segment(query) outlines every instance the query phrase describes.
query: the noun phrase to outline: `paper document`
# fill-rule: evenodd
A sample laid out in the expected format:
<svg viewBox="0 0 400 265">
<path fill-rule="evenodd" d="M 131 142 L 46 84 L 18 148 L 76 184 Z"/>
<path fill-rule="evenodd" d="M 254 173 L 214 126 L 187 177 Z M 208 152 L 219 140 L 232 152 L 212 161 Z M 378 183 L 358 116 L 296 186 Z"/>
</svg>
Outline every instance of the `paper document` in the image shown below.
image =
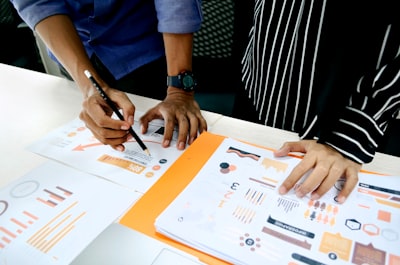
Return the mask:
<svg viewBox="0 0 400 265">
<path fill-rule="evenodd" d="M 344 204 L 337 204 L 336 197 L 345 180 L 341 179 L 337 181 L 332 189 L 320 199 L 313 201 L 308 195 L 301 199 L 297 198 L 292 190 L 286 196 L 280 196 L 277 191 L 278 187 L 296 165 L 300 162 L 300 158 L 290 156 L 279 158 L 274 157 L 272 151 L 228 138 L 224 138 L 204 132 L 185 152 L 148 193 L 141 198 L 121 220 L 121 223 L 147 233 L 163 241 L 170 242 L 165 237 L 181 243 L 182 248 L 190 252 L 192 248 L 200 251 L 196 255 L 205 260 L 203 253 L 215 258 L 208 261 L 209 264 L 222 264 L 221 260 L 235 264 L 381 264 L 391 265 L 400 263 L 400 177 L 360 173 L 358 185 Z M 154 230 L 134 222 L 133 217 L 140 218 L 143 213 L 153 218 Z M 156 193 L 164 198 L 162 205 L 155 210 L 145 213 L 146 205 L 155 204 Z M 185 185 L 178 191 L 171 186 L 184 176 L 187 180 Z M 192 169 L 185 166 L 189 161 L 193 161 Z M 207 157 L 199 154 L 208 153 Z M 163 193 L 163 188 L 169 191 Z M 209 146 L 212 150 L 205 150 Z M 220 139 L 216 146 L 216 140 Z"/>
<path fill-rule="evenodd" d="M 99 142 L 93 135 L 90 130 L 86 128 L 83 122 L 77 118 L 69 123 L 53 131 L 40 139 L 28 147 L 29 150 L 43 156 L 59 161 L 75 168 L 104 178 L 133 190 L 143 193 L 147 191 L 150 186 L 154 184 L 170 165 L 180 156 L 182 152 L 176 148 L 177 132 L 174 132 L 174 137 L 169 148 L 163 148 L 161 145 L 163 137 L 164 127 L 163 121 L 157 120 L 150 123 L 147 134 L 143 135 L 139 134 L 152 155 L 147 157 L 136 141 L 131 140 L 125 144 L 125 152 L 120 152 L 113 149 L 108 145 L 105 145 Z M 134 131 L 140 132 L 139 121 L 135 121 Z"/>
<path fill-rule="evenodd" d="M 109 225 L 117 220 L 141 195 L 103 179 L 76 170 L 53 161 L 49 161 L 0 190 L 0 264 L 28 264 L 32 265 L 61 264 L 68 264 L 99 234 Z"/>
</svg>

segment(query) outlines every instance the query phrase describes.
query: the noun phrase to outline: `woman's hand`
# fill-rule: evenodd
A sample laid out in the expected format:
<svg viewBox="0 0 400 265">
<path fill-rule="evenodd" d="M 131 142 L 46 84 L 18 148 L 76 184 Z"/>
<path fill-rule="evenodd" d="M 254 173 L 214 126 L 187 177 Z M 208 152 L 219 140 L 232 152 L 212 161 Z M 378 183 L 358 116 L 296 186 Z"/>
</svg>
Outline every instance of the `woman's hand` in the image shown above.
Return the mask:
<svg viewBox="0 0 400 265">
<path fill-rule="evenodd" d="M 310 170 L 312 171 L 305 181 L 298 186 L 295 191 L 298 197 L 302 197 L 311 192 L 311 198 L 316 201 L 331 188 L 339 178 L 344 177 L 346 180 L 344 185 L 337 198 L 338 203 L 343 203 L 357 184 L 358 180 L 358 173 L 361 169 L 361 165 L 341 155 L 338 151 L 327 145 L 318 143 L 314 140 L 304 140 L 295 142 L 287 142 L 278 150 L 274 154 L 279 157 L 288 155 L 291 152 L 301 152 L 305 154 L 303 158 L 281 185 L 279 189 L 279 194 L 286 194 L 302 177 L 306 173 Z"/>
</svg>

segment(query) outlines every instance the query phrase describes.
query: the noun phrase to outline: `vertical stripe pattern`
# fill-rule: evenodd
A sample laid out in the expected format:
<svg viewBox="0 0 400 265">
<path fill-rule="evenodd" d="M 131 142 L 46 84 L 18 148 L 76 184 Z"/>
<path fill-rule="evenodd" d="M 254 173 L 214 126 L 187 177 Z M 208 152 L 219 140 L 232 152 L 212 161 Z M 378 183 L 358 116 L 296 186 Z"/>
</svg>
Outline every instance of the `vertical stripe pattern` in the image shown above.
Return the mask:
<svg viewBox="0 0 400 265">
<path fill-rule="evenodd" d="M 346 68 L 345 79 L 339 86 L 335 83 L 329 88 L 324 87 L 316 81 L 321 73 L 320 66 L 328 66 L 325 73 L 329 72 L 330 63 L 322 62 L 320 50 L 329 54 L 333 46 L 327 47 L 326 40 L 322 49 L 321 34 L 329 35 L 325 27 L 327 11 L 332 5 L 337 10 L 330 13 L 329 20 L 333 17 L 338 21 L 327 25 L 334 25 L 342 19 L 337 11 L 348 7 L 335 2 L 326 0 L 256 0 L 254 11 L 254 23 L 249 33 L 249 41 L 242 60 L 242 80 L 248 95 L 257 111 L 259 122 L 269 126 L 299 132 L 301 138 L 317 138 L 320 142 L 330 145 L 347 157 L 359 163 L 366 163 L 372 160 L 379 143 L 390 120 L 398 117 L 400 108 L 400 32 L 397 18 L 391 20 L 391 5 L 375 2 L 353 2 L 353 12 L 361 12 L 371 25 L 380 25 L 377 31 L 369 30 L 368 25 L 353 23 L 349 29 L 350 36 L 361 31 L 366 41 L 353 45 L 358 40 L 345 38 L 341 27 L 337 32 L 343 39 L 337 40 L 345 43 L 343 50 L 348 57 L 344 59 L 344 64 L 358 62 L 359 67 L 353 69 L 342 64 L 339 70 Z M 332 121 L 323 122 L 321 117 L 327 109 L 323 107 L 325 103 L 332 103 L 330 96 L 334 96 L 338 104 L 329 104 Z M 352 58 L 352 48 L 364 52 L 360 58 L 367 58 L 368 66 L 364 67 L 362 60 Z M 324 89 L 329 89 L 328 93 L 322 93 Z M 370 45 L 371 49 L 361 49 Z M 345 100 L 339 103 L 341 97 Z"/>
</svg>

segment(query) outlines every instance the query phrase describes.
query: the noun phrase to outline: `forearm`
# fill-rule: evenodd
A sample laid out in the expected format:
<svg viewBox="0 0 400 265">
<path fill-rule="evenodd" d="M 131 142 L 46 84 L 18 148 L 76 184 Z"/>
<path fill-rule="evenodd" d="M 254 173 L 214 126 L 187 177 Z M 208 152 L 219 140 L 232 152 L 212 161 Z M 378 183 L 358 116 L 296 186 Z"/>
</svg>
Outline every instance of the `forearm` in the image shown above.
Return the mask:
<svg viewBox="0 0 400 265">
<path fill-rule="evenodd" d="M 332 131 L 321 136 L 320 142 L 329 144 L 346 156 L 359 163 L 367 163 L 371 161 L 379 144 L 389 122 L 397 116 L 400 108 L 400 56 L 374 74 L 364 76 L 360 81 L 357 88 L 353 94 L 348 105 L 341 114 Z"/>
<path fill-rule="evenodd" d="M 181 71 L 185 70 L 192 71 L 192 52 L 193 38 L 193 34 L 190 33 L 186 34 L 177 34 L 165 33 L 163 34 L 167 64 L 167 75 L 173 76 L 178 75 Z M 167 91 L 175 90 L 175 88 L 169 87 Z"/>
<path fill-rule="evenodd" d="M 71 20 L 65 15 L 53 15 L 41 21 L 36 25 L 35 30 L 46 45 L 68 72 L 77 84 L 85 98 L 92 93 L 93 89 L 91 84 L 84 74 L 84 70 L 89 69 L 97 80 L 101 80 L 94 69 L 88 57 L 81 41 Z"/>
</svg>

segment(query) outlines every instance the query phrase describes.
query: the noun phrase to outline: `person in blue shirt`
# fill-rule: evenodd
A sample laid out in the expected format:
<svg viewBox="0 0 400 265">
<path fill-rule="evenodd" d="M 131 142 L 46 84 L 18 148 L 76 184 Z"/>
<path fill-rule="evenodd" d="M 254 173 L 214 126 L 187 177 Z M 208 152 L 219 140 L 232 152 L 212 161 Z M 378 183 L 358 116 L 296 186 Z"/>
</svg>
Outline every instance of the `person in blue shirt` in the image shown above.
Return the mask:
<svg viewBox="0 0 400 265">
<path fill-rule="evenodd" d="M 156 0 L 152 1 L 142 0 L 111 1 L 95 0 L 74 1 L 72 0 L 58 1 L 11 0 L 16 10 L 29 27 L 37 33 L 46 45 L 52 56 L 75 82 L 83 94 L 83 107 L 80 117 L 98 140 L 105 144 L 111 145 L 114 149 L 124 151 L 124 144 L 130 137 L 127 129 L 133 124 L 135 107 L 124 92 L 128 92 L 163 100 L 141 117 L 142 133 L 146 132 L 150 121 L 157 118 L 164 119 L 165 127 L 163 146 L 169 147 L 175 125 L 179 125 L 179 132 L 177 148 L 182 150 L 196 138 L 198 133 L 207 129 L 207 124 L 194 97 L 193 86 L 188 89 L 182 89 L 181 84 L 166 83 L 167 75 L 176 78 L 180 73 L 191 74 L 192 66 L 192 45 L 193 33 L 199 30 L 202 21 L 201 0 Z M 88 70 L 122 111 L 125 121 L 110 118 L 112 111 L 96 91 L 88 78 L 83 73 Z"/>
</svg>

